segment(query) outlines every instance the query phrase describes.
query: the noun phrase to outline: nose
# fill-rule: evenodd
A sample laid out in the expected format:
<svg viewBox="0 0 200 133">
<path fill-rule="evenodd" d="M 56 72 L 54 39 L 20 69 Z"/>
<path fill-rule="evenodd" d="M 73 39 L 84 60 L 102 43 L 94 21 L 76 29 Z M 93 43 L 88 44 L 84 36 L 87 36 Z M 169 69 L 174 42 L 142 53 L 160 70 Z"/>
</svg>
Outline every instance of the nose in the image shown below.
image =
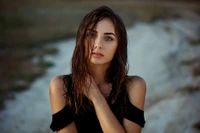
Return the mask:
<svg viewBox="0 0 200 133">
<path fill-rule="evenodd" d="M 95 39 L 94 48 L 102 48 L 102 43 L 100 38 L 98 37 Z"/>
</svg>

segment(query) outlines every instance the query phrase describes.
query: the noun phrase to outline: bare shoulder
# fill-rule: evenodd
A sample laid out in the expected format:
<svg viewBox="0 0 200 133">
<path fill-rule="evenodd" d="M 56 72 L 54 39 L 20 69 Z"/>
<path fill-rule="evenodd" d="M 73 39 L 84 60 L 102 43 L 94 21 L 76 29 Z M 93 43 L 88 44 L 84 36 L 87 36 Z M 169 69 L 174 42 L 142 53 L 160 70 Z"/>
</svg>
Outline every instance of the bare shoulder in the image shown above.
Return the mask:
<svg viewBox="0 0 200 133">
<path fill-rule="evenodd" d="M 140 109 L 142 109 L 143 111 L 144 107 L 146 92 L 146 83 L 144 79 L 142 77 L 138 76 L 128 76 L 126 87 L 127 86 L 126 90 L 127 88 L 128 95 L 130 102 Z"/>
<path fill-rule="evenodd" d="M 136 88 L 142 90 L 146 89 L 146 83 L 144 79 L 142 77 L 138 76 L 128 76 L 127 83 L 127 88 L 128 90 L 126 91 L 130 91 L 130 89 L 133 90 L 132 88 Z"/>
<path fill-rule="evenodd" d="M 55 76 L 57 77 L 53 77 L 50 83 L 49 89 L 49 93 L 52 110 L 52 113 L 55 113 L 62 109 L 66 104 L 65 91 L 63 78 L 65 77 L 62 76 Z"/>
<path fill-rule="evenodd" d="M 50 88 L 50 92 L 54 92 L 61 91 L 61 87 L 63 90 L 63 83 L 64 85 L 63 80 L 63 76 L 61 75 L 57 76 L 56 76 L 51 79 L 50 85 L 49 90 Z"/>
</svg>

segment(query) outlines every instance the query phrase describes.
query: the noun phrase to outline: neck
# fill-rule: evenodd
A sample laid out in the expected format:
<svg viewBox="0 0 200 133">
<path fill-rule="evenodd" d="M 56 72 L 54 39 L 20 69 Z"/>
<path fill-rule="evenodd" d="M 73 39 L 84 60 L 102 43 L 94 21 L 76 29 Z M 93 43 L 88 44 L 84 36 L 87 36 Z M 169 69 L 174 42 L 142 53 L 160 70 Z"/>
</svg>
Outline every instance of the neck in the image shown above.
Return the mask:
<svg viewBox="0 0 200 133">
<path fill-rule="evenodd" d="M 91 75 L 94 79 L 97 85 L 101 84 L 105 82 L 105 75 L 108 68 L 110 64 L 106 65 L 105 64 L 103 65 L 90 65 L 90 73 Z"/>
</svg>

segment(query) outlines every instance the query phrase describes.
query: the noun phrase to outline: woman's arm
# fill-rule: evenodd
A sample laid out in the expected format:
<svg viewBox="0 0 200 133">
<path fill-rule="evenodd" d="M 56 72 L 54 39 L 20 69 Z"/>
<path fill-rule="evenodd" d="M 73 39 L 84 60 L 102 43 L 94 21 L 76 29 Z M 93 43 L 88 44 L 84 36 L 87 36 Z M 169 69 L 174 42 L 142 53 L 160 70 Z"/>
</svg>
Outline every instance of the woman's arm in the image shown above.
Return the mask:
<svg viewBox="0 0 200 133">
<path fill-rule="evenodd" d="M 127 90 L 129 99 L 131 103 L 132 104 L 141 110 L 144 110 L 145 99 L 146 91 L 146 84 L 145 82 L 141 77 L 137 76 L 132 76 L 134 77 L 130 77 L 128 82 L 127 83 L 127 88 L 126 88 Z M 142 128 L 142 127 L 135 123 L 125 118 L 123 120 L 123 125 L 127 133 L 140 133 Z"/>
<path fill-rule="evenodd" d="M 106 100 L 99 90 L 96 84 L 95 84 L 93 80 L 91 85 L 89 93 L 87 95 L 88 98 L 93 102 L 96 113 L 101 126 L 104 133 L 140 133 L 141 131 L 141 127 L 135 123 L 128 120 L 124 118 L 123 123 L 123 125 L 121 125 L 113 113 L 108 104 Z M 131 79 L 130 81 L 127 85 L 127 89 L 130 101 L 133 104 L 140 109 L 142 109 L 144 108 L 144 104 L 146 87 L 144 80 L 140 79 L 142 78 L 136 77 L 138 78 Z"/>
<path fill-rule="evenodd" d="M 52 112 L 52 114 L 55 114 L 56 113 L 65 107 L 67 103 L 66 102 L 66 98 L 64 96 L 64 92 L 65 94 L 63 87 L 63 77 L 61 76 L 56 76 L 58 77 L 54 77 L 51 81 L 49 89 L 50 100 Z M 75 123 L 73 122 L 71 123 L 65 127 L 58 131 L 58 133 L 77 133 L 76 126 L 75 128 Z"/>
<path fill-rule="evenodd" d="M 96 95 L 94 99 L 91 101 L 93 102 L 96 113 L 101 126 L 104 133 L 126 133 L 124 128 L 123 127 L 119 122 L 113 113 L 108 104 L 106 100 L 103 95 Z"/>
<path fill-rule="evenodd" d="M 125 133 L 125 131 L 123 127 L 119 122 L 113 113 L 108 104 L 105 98 L 100 91 L 100 90 L 96 84 L 93 78 L 91 76 L 91 80 L 88 80 L 89 88 L 87 92 L 85 94 L 88 98 L 93 103 L 95 110 L 96 113 L 102 129 L 104 133 Z"/>
</svg>

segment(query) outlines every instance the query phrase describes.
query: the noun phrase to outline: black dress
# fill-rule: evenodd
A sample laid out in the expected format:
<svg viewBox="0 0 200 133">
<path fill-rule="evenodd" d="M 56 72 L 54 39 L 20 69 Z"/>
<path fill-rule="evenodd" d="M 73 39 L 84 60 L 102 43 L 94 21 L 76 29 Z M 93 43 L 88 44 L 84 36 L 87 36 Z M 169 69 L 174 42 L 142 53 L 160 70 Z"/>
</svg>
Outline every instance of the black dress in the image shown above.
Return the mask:
<svg viewBox="0 0 200 133">
<path fill-rule="evenodd" d="M 97 117 L 93 106 L 91 104 L 90 108 L 86 109 L 81 108 L 80 111 L 80 113 L 76 114 L 72 110 L 69 106 L 66 105 L 65 107 L 56 113 L 52 115 L 52 121 L 50 127 L 52 130 L 53 131 L 57 131 L 63 128 L 73 122 L 75 122 L 75 123 L 78 133 L 102 133 L 102 130 L 99 122 Z M 141 110 L 129 102 L 126 111 L 123 116 L 123 118 L 125 118 L 133 122 L 134 122 L 142 127 L 144 127 L 145 121 L 144 115 L 144 111 L 142 110 Z M 116 113 L 114 113 L 119 122 L 122 124 L 123 119 Z M 110 105 L 111 110 L 114 112 L 115 112 L 115 106 Z M 117 104 L 118 103 L 114 104 L 117 105 Z M 118 101 L 120 100 L 115 100 Z"/>
</svg>

